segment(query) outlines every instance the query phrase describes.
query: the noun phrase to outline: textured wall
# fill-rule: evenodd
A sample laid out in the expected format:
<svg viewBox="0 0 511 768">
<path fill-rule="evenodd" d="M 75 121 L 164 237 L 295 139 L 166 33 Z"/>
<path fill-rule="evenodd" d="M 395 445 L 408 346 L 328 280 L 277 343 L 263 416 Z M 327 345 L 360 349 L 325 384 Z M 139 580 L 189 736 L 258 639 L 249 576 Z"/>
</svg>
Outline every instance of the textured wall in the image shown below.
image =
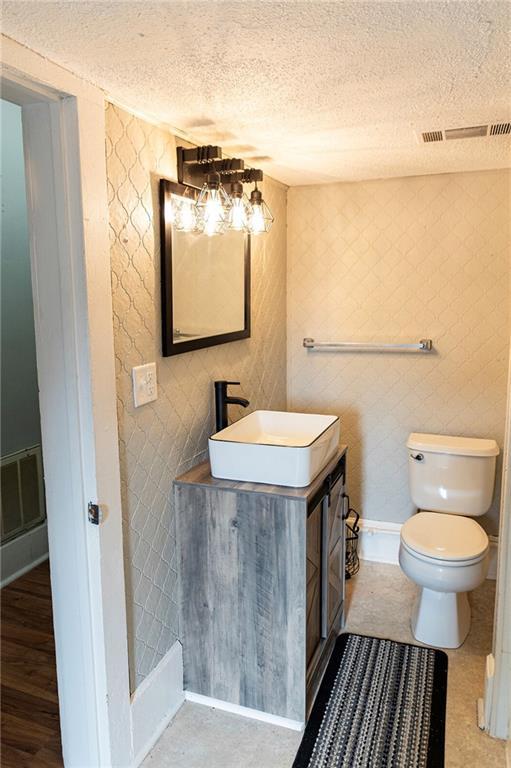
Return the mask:
<svg viewBox="0 0 511 768">
<path fill-rule="evenodd" d="M 354 505 L 369 519 L 404 521 L 413 511 L 408 492 L 406 436 L 411 431 L 492 437 L 503 444 L 509 321 L 509 207 L 510 175 L 504 171 L 416 177 L 392 180 L 290 188 L 288 195 L 288 406 L 293 409 L 340 414 L 342 441 L 349 444 L 349 487 Z M 304 335 L 322 340 L 414 340 L 431 336 L 436 347 L 433 355 L 308 352 L 301 347 Z M 490 532 L 497 533 L 498 489 L 492 509 L 482 521 Z"/>
<path fill-rule="evenodd" d="M 214 430 L 212 381 L 221 377 L 242 381 L 241 392 L 251 400 L 251 408 L 283 409 L 286 404 L 286 187 L 267 179 L 263 192 L 277 220 L 270 234 L 261 239 L 255 238 L 252 251 L 252 338 L 167 359 L 161 358 L 159 282 L 160 278 L 157 191 L 159 176 L 175 177 L 175 137 L 108 104 L 106 147 L 111 236 L 112 279 L 120 449 L 131 684 L 134 689 L 160 660 L 179 635 L 176 599 L 176 551 L 171 489 L 174 477 L 204 458 L 209 434 Z M 157 362 L 159 391 L 157 401 L 137 409 L 132 406 L 131 367 L 150 361 Z"/>
</svg>

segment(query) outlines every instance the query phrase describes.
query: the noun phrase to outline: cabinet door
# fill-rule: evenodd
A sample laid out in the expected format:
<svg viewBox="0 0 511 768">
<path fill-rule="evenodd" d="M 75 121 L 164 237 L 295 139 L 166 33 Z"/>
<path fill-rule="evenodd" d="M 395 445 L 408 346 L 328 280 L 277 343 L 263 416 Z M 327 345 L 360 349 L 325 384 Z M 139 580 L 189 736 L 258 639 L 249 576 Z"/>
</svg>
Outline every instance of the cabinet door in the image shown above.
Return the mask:
<svg viewBox="0 0 511 768">
<path fill-rule="evenodd" d="M 343 515 L 344 509 L 344 499 L 343 494 L 344 480 L 342 476 L 333 487 L 330 496 L 330 502 L 328 514 L 328 581 L 327 620 L 328 632 L 330 630 L 343 600 L 344 584 L 344 544 L 345 540 Z"/>
<path fill-rule="evenodd" d="M 321 639 L 321 517 L 321 503 L 318 503 L 308 517 L 307 525 L 306 570 L 307 585 L 306 590 L 306 660 L 308 665 Z"/>
</svg>

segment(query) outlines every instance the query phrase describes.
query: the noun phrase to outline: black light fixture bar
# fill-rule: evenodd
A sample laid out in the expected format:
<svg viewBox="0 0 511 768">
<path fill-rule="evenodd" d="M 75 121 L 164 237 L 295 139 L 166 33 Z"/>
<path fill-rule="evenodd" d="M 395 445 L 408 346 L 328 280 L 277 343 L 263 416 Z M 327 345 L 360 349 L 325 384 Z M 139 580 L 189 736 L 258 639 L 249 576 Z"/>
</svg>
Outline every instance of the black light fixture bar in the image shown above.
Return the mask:
<svg viewBox="0 0 511 768">
<path fill-rule="evenodd" d="M 206 173 L 212 173 L 217 172 L 221 174 L 227 174 L 239 171 L 244 170 L 244 162 L 242 159 L 234 158 L 229 159 L 215 160 L 207 163 L 187 164 L 186 171 L 192 175 L 199 174 L 202 176 Z"/>
<path fill-rule="evenodd" d="M 202 186 L 204 173 L 207 173 L 207 169 L 213 161 L 222 160 L 222 151 L 221 147 L 210 145 L 205 145 L 197 147 L 187 148 L 180 146 L 176 147 L 177 159 L 177 174 L 179 183 L 199 188 Z M 191 167 L 202 170 L 191 171 Z"/>
<path fill-rule="evenodd" d="M 221 181 L 224 186 L 227 186 L 236 183 L 251 183 L 258 182 L 263 180 L 263 172 L 258 169 L 247 169 L 238 173 L 226 174 L 221 174 Z"/>
<path fill-rule="evenodd" d="M 237 158 L 222 158 L 222 147 L 209 145 L 190 148 L 177 147 L 177 168 L 178 182 L 199 189 L 201 188 L 208 173 L 219 173 L 222 184 L 235 182 L 248 183 L 263 180 L 263 172 L 258 169 L 245 169 L 244 160 Z"/>
<path fill-rule="evenodd" d="M 244 171 L 241 179 L 239 179 L 242 183 L 246 183 L 263 182 L 263 171 L 259 169 L 253 168 L 249 168 Z"/>
<path fill-rule="evenodd" d="M 222 148 L 218 146 L 206 145 L 195 147 L 188 148 L 178 147 L 178 152 L 180 151 L 183 163 L 188 163 L 209 162 L 213 160 L 222 159 Z"/>
</svg>

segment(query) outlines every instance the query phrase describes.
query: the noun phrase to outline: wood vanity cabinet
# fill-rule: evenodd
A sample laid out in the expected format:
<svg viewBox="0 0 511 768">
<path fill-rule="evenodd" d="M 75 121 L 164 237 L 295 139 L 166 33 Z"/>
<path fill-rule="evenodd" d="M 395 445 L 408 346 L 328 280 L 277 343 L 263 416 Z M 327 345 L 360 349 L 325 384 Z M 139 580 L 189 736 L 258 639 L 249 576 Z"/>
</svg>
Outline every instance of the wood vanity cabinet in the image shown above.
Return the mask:
<svg viewBox="0 0 511 768">
<path fill-rule="evenodd" d="M 344 599 L 344 497 L 346 450 L 344 446 L 307 488 L 291 488 L 214 479 L 211 475 L 208 462 L 199 465 L 175 481 L 176 532 L 180 559 L 179 599 L 185 689 L 215 699 L 270 713 L 301 722 L 306 720 L 321 678 L 342 622 Z"/>
</svg>

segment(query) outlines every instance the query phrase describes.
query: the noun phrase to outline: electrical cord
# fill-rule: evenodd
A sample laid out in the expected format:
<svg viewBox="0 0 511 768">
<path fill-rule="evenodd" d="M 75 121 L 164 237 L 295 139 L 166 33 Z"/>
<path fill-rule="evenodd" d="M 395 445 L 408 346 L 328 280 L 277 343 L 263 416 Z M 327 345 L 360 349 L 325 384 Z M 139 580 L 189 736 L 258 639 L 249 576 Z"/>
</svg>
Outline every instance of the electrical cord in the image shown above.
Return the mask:
<svg viewBox="0 0 511 768">
<path fill-rule="evenodd" d="M 359 570 L 360 566 L 358 552 L 359 526 L 358 524 L 360 517 L 359 513 L 350 505 L 350 499 L 348 494 L 343 494 L 347 501 L 348 512 L 345 519 L 346 531 L 345 575 L 346 580 L 352 578 Z"/>
</svg>

